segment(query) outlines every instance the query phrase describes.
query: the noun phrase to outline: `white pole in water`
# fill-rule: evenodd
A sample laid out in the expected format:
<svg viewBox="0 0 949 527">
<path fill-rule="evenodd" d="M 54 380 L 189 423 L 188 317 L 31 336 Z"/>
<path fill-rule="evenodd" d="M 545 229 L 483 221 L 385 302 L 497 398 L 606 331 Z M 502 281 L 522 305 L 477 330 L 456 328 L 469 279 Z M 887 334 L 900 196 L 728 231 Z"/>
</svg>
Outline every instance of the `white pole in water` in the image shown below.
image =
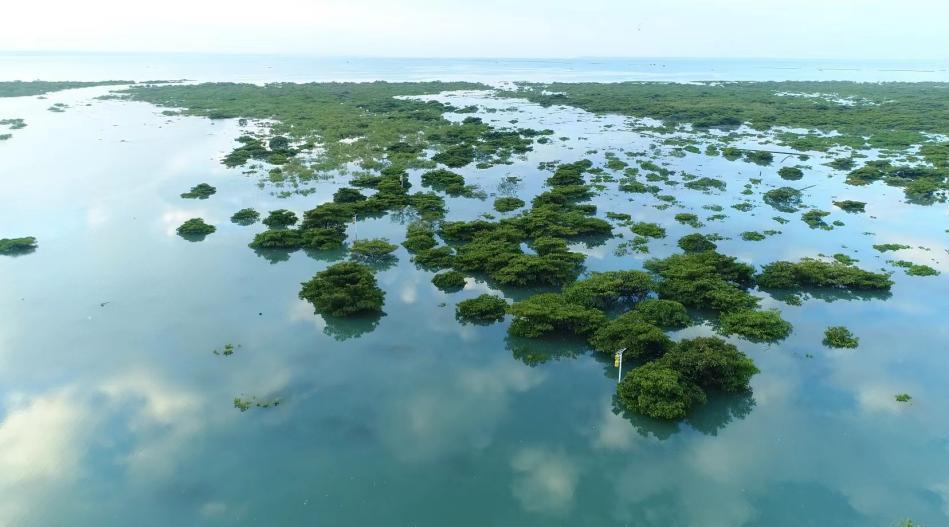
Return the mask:
<svg viewBox="0 0 949 527">
<path fill-rule="evenodd" d="M 357 222 L 356 215 L 354 212 L 353 217 L 354 236 L 354 240 L 358 240 Z"/>
<path fill-rule="evenodd" d="M 623 354 L 626 350 L 626 348 L 623 348 L 616 352 L 614 358 L 614 362 L 618 368 L 618 372 L 617 383 L 621 382 L 622 378 L 622 368 Z"/>
</svg>

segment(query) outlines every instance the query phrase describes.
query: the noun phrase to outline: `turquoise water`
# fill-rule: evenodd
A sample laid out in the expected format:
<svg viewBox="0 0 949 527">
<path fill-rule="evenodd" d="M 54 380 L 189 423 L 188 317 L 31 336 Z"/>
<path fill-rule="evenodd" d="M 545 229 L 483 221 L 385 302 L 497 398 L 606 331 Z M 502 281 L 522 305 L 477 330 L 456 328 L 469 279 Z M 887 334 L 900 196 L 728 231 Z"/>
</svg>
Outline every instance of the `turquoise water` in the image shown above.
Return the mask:
<svg viewBox="0 0 949 527">
<path fill-rule="evenodd" d="M 762 190 L 783 185 L 776 168 L 701 156 L 661 157 L 672 168 L 727 180 L 724 193 L 671 188 L 683 207 L 657 211 L 654 197 L 606 191 L 594 199 L 601 213 L 616 211 L 666 226 L 668 238 L 650 242 L 650 255 L 615 255 L 620 237 L 595 246 L 578 245 L 589 271 L 640 268 L 645 258 L 676 253 L 675 239 L 694 230 L 672 220 L 683 209 L 707 218 L 703 205 L 721 204 L 728 219 L 707 222 L 700 232 L 724 234 L 718 250 L 754 264 L 844 251 L 867 269 L 892 268 L 885 260 L 898 258 L 931 265 L 944 274 L 918 279 L 896 271 L 891 295 L 856 298 L 817 296 L 793 307 L 764 296 L 763 307 L 778 307 L 795 328 L 789 339 L 773 346 L 731 339 L 759 365 L 751 396 L 714 397 L 684 423 L 668 424 L 617 414 L 611 401 L 617 374 L 610 361 L 587 352 L 581 342 L 532 342 L 507 337 L 507 324 L 468 327 L 454 320 L 455 303 L 493 290 L 513 299 L 529 294 L 470 279 L 464 291 L 444 295 L 399 247 L 397 264 L 376 275 L 387 294 L 384 317 L 329 326 L 296 296 L 301 283 L 342 255 L 321 253 L 257 254 L 245 246 L 263 226 L 240 227 L 227 220 L 239 208 L 306 210 L 330 198 L 346 176 L 315 183 L 313 195 L 276 198 L 279 189 L 218 163 L 241 131 L 236 122 L 165 116 L 148 104 L 95 100 L 108 89 L 96 88 L 0 100 L 0 117 L 22 117 L 28 125 L 0 144 L 0 236 L 36 235 L 41 247 L 33 254 L 0 260 L 0 526 L 383 525 L 890 526 L 906 517 L 930 527 L 949 523 L 949 365 L 947 208 L 904 204 L 901 190 L 880 184 L 850 188 L 817 157 L 807 162 L 805 203 L 830 211 L 847 225 L 828 232 L 811 230 L 792 213 L 786 226 L 770 219 L 779 213 L 759 201 Z M 461 171 L 488 194 L 512 193 L 526 200 L 542 190 L 541 161 L 591 159 L 602 165 L 607 150 L 646 150 L 651 139 L 625 129 L 625 119 L 491 98 L 480 91 L 442 100 L 513 110 L 479 114 L 487 120 L 555 130 L 556 140 L 507 166 Z M 400 243 L 408 218 L 397 214 L 358 223 L 359 237 L 384 236 Z M 832 350 L 820 344 L 824 327 L 845 324 L 861 339 L 857 350 Z M 175 236 L 175 226 L 198 215 L 219 228 L 199 244 Z M 471 218 L 490 211 L 492 200 L 451 198 L 449 218 Z M 182 200 L 178 195 L 201 181 L 219 189 L 209 200 Z M 745 183 L 760 176 L 750 213 L 734 211 Z M 838 198 L 868 201 L 867 214 L 847 215 L 830 204 Z M 280 405 L 241 412 L 232 405 L 238 395 Z M 783 233 L 760 242 L 742 242 L 739 232 L 773 228 Z M 915 248 L 881 255 L 872 243 L 903 242 Z M 708 324 L 675 333 L 675 339 L 714 333 Z M 498 185 L 509 174 L 523 179 L 514 190 Z M 239 346 L 232 357 L 215 355 L 227 342 Z M 63 114 L 45 110 L 56 101 L 70 105 Z M 895 402 L 900 391 L 913 395 L 912 405 Z"/>
</svg>

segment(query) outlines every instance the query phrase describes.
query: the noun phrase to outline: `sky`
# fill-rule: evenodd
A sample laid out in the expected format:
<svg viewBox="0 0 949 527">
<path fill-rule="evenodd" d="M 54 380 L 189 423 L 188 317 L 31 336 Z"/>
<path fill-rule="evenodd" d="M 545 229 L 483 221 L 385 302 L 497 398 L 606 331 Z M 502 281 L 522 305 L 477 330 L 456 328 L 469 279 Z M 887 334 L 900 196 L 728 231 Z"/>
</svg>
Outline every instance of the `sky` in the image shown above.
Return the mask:
<svg viewBox="0 0 949 527">
<path fill-rule="evenodd" d="M 949 59 L 949 0 L 474 0 L 168 0 L 146 3 L 123 0 L 38 0 L 7 2 L 3 8 L 4 22 L 0 37 L 0 51 L 83 51 L 249 53 L 392 57 L 690 57 L 884 59 Z"/>
</svg>

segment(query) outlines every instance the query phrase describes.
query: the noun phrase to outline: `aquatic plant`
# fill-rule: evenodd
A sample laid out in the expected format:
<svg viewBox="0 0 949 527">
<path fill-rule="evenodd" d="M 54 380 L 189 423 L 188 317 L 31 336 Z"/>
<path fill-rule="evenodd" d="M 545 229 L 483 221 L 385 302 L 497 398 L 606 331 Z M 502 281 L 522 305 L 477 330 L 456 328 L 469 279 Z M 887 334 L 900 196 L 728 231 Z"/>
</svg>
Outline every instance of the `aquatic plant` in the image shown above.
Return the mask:
<svg viewBox="0 0 949 527">
<path fill-rule="evenodd" d="M 634 369 L 625 376 L 618 385 L 616 394 L 619 405 L 630 411 L 656 419 L 675 420 L 684 418 L 696 405 L 704 403 L 707 399 L 701 388 L 674 369 L 659 362 L 649 362 Z"/>
<path fill-rule="evenodd" d="M 876 273 L 837 262 L 827 262 L 811 258 L 805 258 L 796 263 L 787 261 L 777 261 L 764 266 L 760 274 L 755 277 L 759 286 L 768 289 L 797 289 L 807 287 L 832 288 L 863 290 L 888 290 L 893 283 L 888 274 Z"/>
<path fill-rule="evenodd" d="M 938 270 L 926 265 L 916 264 L 910 261 L 902 260 L 888 261 L 892 264 L 905 269 L 905 273 L 910 276 L 935 276 L 941 274 Z"/>
<path fill-rule="evenodd" d="M 652 280 L 649 274 L 641 271 L 610 271 L 593 273 L 588 278 L 574 282 L 564 287 L 562 293 L 565 299 L 569 302 L 587 307 L 606 309 L 620 303 L 634 303 L 643 299 L 650 292 L 652 285 Z"/>
<path fill-rule="evenodd" d="M 411 253 L 416 253 L 420 251 L 433 248 L 437 245 L 434 229 L 430 224 L 422 222 L 413 222 L 407 227 L 406 238 L 401 244 Z"/>
<path fill-rule="evenodd" d="M 689 189 L 707 191 L 714 189 L 717 190 L 724 191 L 727 186 L 725 182 L 721 180 L 714 179 L 707 177 L 703 177 L 687 182 L 684 186 Z"/>
<path fill-rule="evenodd" d="M 525 206 L 525 202 L 519 198 L 513 197 L 500 197 L 494 200 L 494 209 L 500 212 L 509 212 Z"/>
<path fill-rule="evenodd" d="M 234 213 L 230 219 L 231 222 L 239 225 L 247 226 L 257 222 L 261 214 L 252 208 L 244 208 Z"/>
<path fill-rule="evenodd" d="M 415 264 L 419 267 L 426 270 L 435 270 L 451 268 L 454 265 L 456 258 L 454 250 L 450 247 L 446 246 L 440 246 L 416 251 L 412 259 Z"/>
<path fill-rule="evenodd" d="M 206 183 L 200 183 L 200 184 L 193 186 L 189 192 L 183 193 L 179 196 L 186 199 L 206 199 L 216 193 L 216 188 Z"/>
<path fill-rule="evenodd" d="M 35 237 L 27 236 L 29 237 L 9 238 L 4 238 L 0 239 L 0 255 L 16 255 L 25 254 L 34 251 L 37 247 L 37 241 Z"/>
<path fill-rule="evenodd" d="M 731 311 L 741 309 L 752 309 L 757 307 L 758 299 L 744 290 L 753 283 L 754 269 L 750 266 L 736 261 L 734 257 L 725 256 L 713 251 L 704 251 L 692 253 L 672 255 L 664 259 L 655 259 L 647 260 L 644 265 L 647 270 L 657 274 L 660 278 L 655 288 L 661 298 L 677 301 L 686 306 L 721 311 Z"/>
<path fill-rule="evenodd" d="M 570 302 L 560 294 L 552 293 L 542 293 L 514 303 L 508 311 L 515 318 L 508 331 L 513 335 L 525 337 L 537 337 L 554 332 L 564 332 L 581 335 L 590 334 L 607 321 L 605 316 L 600 310 L 584 307 Z"/>
<path fill-rule="evenodd" d="M 421 179 L 423 185 L 450 195 L 457 196 L 466 193 L 465 180 L 463 176 L 457 173 L 443 169 L 436 169 L 438 170 L 429 171 L 422 174 Z"/>
<path fill-rule="evenodd" d="M 313 304 L 315 313 L 335 317 L 346 317 L 361 313 L 381 312 L 383 306 L 385 293 L 379 288 L 372 270 L 367 266 L 353 262 L 342 262 L 330 266 L 324 270 L 319 272 L 310 280 L 301 284 L 302 286 L 299 297 Z"/>
<path fill-rule="evenodd" d="M 398 246 L 390 243 L 385 238 L 375 238 L 371 239 L 364 239 L 353 241 L 350 247 L 351 256 L 355 259 L 367 262 L 377 262 L 392 257 L 391 253 L 395 251 Z"/>
<path fill-rule="evenodd" d="M 768 165 L 772 163 L 774 159 L 773 153 L 759 150 L 746 150 L 744 153 L 745 160 L 751 162 L 762 165 Z"/>
<path fill-rule="evenodd" d="M 633 233 L 642 236 L 653 238 L 663 238 L 666 236 L 666 232 L 664 228 L 655 223 L 639 222 L 632 225 L 630 229 Z"/>
<path fill-rule="evenodd" d="M 715 243 L 709 240 L 706 236 L 699 233 L 693 233 L 682 237 L 677 241 L 677 245 L 685 252 L 690 253 L 708 251 L 713 251 L 718 247 Z"/>
<path fill-rule="evenodd" d="M 699 337 L 680 341 L 673 349 L 662 357 L 658 362 L 678 372 L 690 381 L 705 389 L 711 389 L 734 393 L 748 390 L 751 378 L 760 371 L 752 360 L 733 345 L 719 338 L 713 337 Z"/>
<path fill-rule="evenodd" d="M 910 402 L 913 397 L 906 393 L 895 394 L 895 401 L 903 403 Z M 904 524 L 906 527 L 910 527 L 918 524 L 915 524 L 910 521 Z"/>
<path fill-rule="evenodd" d="M 801 191 L 790 187 L 780 187 L 765 192 L 763 196 L 763 201 L 781 212 L 794 212 L 801 207 Z"/>
<path fill-rule="evenodd" d="M 456 318 L 462 322 L 477 323 L 487 323 L 496 322 L 502 320 L 508 308 L 508 302 L 500 297 L 489 294 L 483 294 L 477 297 L 459 302 L 456 307 Z"/>
<path fill-rule="evenodd" d="M 697 215 L 690 213 L 679 213 L 674 216 L 674 219 L 680 223 L 690 226 L 694 228 L 698 228 L 702 226 Z"/>
<path fill-rule="evenodd" d="M 282 230 L 267 230 L 256 234 L 249 246 L 254 249 L 276 249 L 295 250 L 301 248 L 304 244 L 303 236 L 300 231 L 294 230 Z"/>
<path fill-rule="evenodd" d="M 367 199 L 368 198 L 356 189 L 348 187 L 342 187 L 333 194 L 333 201 L 336 203 L 358 203 Z"/>
<path fill-rule="evenodd" d="M 464 274 L 456 271 L 448 271 L 435 274 L 430 281 L 439 289 L 445 291 L 456 291 L 462 289 L 466 283 Z"/>
<path fill-rule="evenodd" d="M 672 300 L 660 299 L 645 299 L 635 305 L 634 310 L 645 322 L 664 328 L 680 329 L 688 326 L 692 324 L 692 319 L 688 314 L 686 308 L 680 303 Z"/>
<path fill-rule="evenodd" d="M 789 180 L 800 180 L 803 176 L 803 172 L 800 168 L 787 166 L 779 168 L 778 174 L 782 179 Z"/>
<path fill-rule="evenodd" d="M 826 328 L 824 335 L 823 345 L 834 348 L 856 348 L 859 343 L 859 338 L 855 337 L 850 330 L 843 326 L 834 326 Z"/>
<path fill-rule="evenodd" d="M 269 215 L 261 222 L 271 228 L 278 228 L 287 227 L 296 224 L 298 220 L 297 216 L 294 212 L 284 209 L 280 209 L 276 210 L 270 211 Z"/>
<path fill-rule="evenodd" d="M 909 249 L 912 247 L 904 244 L 892 243 L 885 243 L 883 244 L 874 244 L 873 247 L 876 250 L 880 252 L 897 251 L 905 249 Z"/>
<path fill-rule="evenodd" d="M 766 239 L 767 236 L 763 234 L 756 231 L 743 231 L 741 235 L 742 240 L 749 241 L 760 241 Z"/>
<path fill-rule="evenodd" d="M 786 338 L 791 332 L 791 324 L 781 318 L 779 311 L 775 310 L 760 311 L 756 310 L 736 310 L 721 314 L 719 322 L 719 330 L 726 336 L 737 334 L 752 341 L 761 342 L 772 342 Z"/>
<path fill-rule="evenodd" d="M 52 92 L 70 89 L 98 86 L 103 86 L 129 84 L 133 84 L 133 81 L 121 80 L 112 80 L 110 81 L 82 82 L 72 81 L 4 81 L 0 82 L 0 97 L 21 97 L 26 96 L 41 95 Z"/>
<path fill-rule="evenodd" d="M 865 207 L 866 203 L 858 201 L 850 200 L 842 200 L 840 201 L 834 201 L 833 204 L 846 212 L 851 213 L 860 213 L 865 212 Z"/>
<path fill-rule="evenodd" d="M 829 212 L 816 209 L 812 209 L 802 214 L 801 219 L 811 228 L 819 228 L 825 230 L 830 230 L 833 228 L 825 222 L 823 219 L 831 214 Z"/>
<path fill-rule="evenodd" d="M 660 357 L 673 347 L 673 341 L 658 327 L 645 321 L 637 311 L 630 311 L 608 322 L 597 329 L 589 339 L 593 348 L 603 353 L 610 354 L 614 353 L 621 349 L 625 349 L 624 360 L 650 360 Z"/>
<path fill-rule="evenodd" d="M 203 218 L 192 218 L 187 220 L 177 228 L 176 232 L 181 236 L 186 237 L 190 237 L 201 238 L 216 231 L 217 228 L 204 222 Z"/>
</svg>

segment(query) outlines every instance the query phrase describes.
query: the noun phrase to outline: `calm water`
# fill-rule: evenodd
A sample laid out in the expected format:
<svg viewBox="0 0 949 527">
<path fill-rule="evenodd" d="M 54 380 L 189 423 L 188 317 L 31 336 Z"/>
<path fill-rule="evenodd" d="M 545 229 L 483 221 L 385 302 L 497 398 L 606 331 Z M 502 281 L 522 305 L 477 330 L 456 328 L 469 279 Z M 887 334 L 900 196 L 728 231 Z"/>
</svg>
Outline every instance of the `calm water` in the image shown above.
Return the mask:
<svg viewBox="0 0 949 527">
<path fill-rule="evenodd" d="M 676 81 L 727 80 L 838 80 L 871 81 L 949 81 L 949 61 L 856 61 L 852 60 L 752 59 L 589 58 L 563 59 L 409 59 L 335 58 L 283 55 L 121 54 L 45 53 L 0 53 L 0 80 L 88 80 L 118 79 L 140 81 L 160 79 L 187 79 L 203 81 L 263 82 L 356 81 L 390 80 L 395 81 L 453 80 L 491 82 L 526 80 L 539 82 L 554 81 L 588 81 L 611 82 L 630 80 Z"/>
<path fill-rule="evenodd" d="M 377 274 L 386 295 L 385 315 L 376 321 L 329 326 L 296 296 L 300 285 L 340 254 L 256 254 L 245 245 L 264 226 L 238 227 L 227 220 L 239 208 L 306 210 L 328 199 L 347 177 L 317 183 L 315 195 L 277 199 L 277 189 L 218 163 L 240 132 L 237 122 L 165 117 L 147 104 L 93 100 L 106 89 L 83 89 L 36 98 L 0 99 L 0 117 L 23 117 L 29 125 L 0 144 L 0 236 L 36 235 L 41 245 L 36 253 L 0 261 L 0 526 L 318 525 L 483 526 L 889 526 L 906 517 L 930 526 L 949 524 L 949 364 L 947 208 L 904 205 L 901 190 L 883 186 L 847 187 L 814 157 L 803 181 L 807 203 L 829 211 L 847 224 L 829 232 L 809 230 L 794 214 L 785 226 L 770 219 L 779 213 L 759 201 L 762 190 L 784 184 L 773 168 L 696 155 L 662 158 L 677 170 L 725 178 L 729 189 L 717 194 L 671 189 L 686 209 L 707 218 L 703 205 L 722 204 L 728 217 L 699 229 L 733 237 L 720 243 L 720 251 L 753 263 L 843 252 L 860 259 L 859 266 L 877 270 L 896 257 L 930 265 L 944 272 L 940 277 L 914 278 L 897 271 L 891 296 L 871 298 L 816 297 L 795 308 L 765 297 L 763 307 L 778 307 L 795 328 L 788 340 L 774 346 L 732 340 L 760 366 L 751 397 L 715 397 L 682 424 L 670 425 L 614 414 L 615 369 L 574 342 L 538 343 L 507 338 L 507 324 L 465 327 L 454 320 L 454 304 L 493 289 L 474 279 L 460 293 L 441 294 L 400 246 L 398 264 Z M 492 99 L 477 93 L 443 99 L 513 110 L 482 114 L 486 120 L 554 130 L 558 139 L 510 165 L 462 172 L 489 193 L 512 192 L 527 200 L 543 188 L 538 162 L 590 158 L 601 164 L 606 150 L 644 150 L 649 139 L 624 130 L 624 120 Z M 639 268 L 646 257 L 676 253 L 675 239 L 693 230 L 672 220 L 679 208 L 657 211 L 654 197 L 609 191 L 595 198 L 601 214 L 611 210 L 664 225 L 670 235 L 650 243 L 651 255 L 615 256 L 619 237 L 594 248 L 581 245 L 588 271 Z M 405 216 L 359 222 L 359 235 L 403 240 Z M 831 350 L 819 344 L 827 325 L 847 325 L 861 340 L 857 350 Z M 173 232 L 184 219 L 200 215 L 219 228 L 202 243 L 187 242 Z M 490 210 L 492 200 L 449 199 L 450 217 L 471 218 Z M 759 178 L 752 212 L 730 210 L 750 178 Z M 183 200 L 177 195 L 203 180 L 219 189 L 209 200 Z M 232 403 L 235 396 L 281 401 L 279 407 L 238 411 Z M 838 198 L 868 201 L 866 215 L 847 215 L 829 203 Z M 784 232 L 761 242 L 741 242 L 740 231 L 773 228 Z M 222 78 L 268 79 L 261 71 L 238 74 L 240 63 L 222 66 Z M 905 242 L 915 249 L 880 255 L 872 243 Z M 23 77 L 85 78 L 67 69 L 56 76 L 41 68 Z M 522 360 L 526 352 L 545 352 L 552 360 L 531 366 Z M 89 78 L 131 76 L 122 64 Z M 516 190 L 498 186 L 506 174 L 523 178 Z M 679 331 L 675 338 L 713 333 L 710 326 Z M 230 358 L 211 353 L 228 342 L 240 346 Z M 893 397 L 903 391 L 913 395 L 913 404 L 900 406 Z M 63 114 L 45 110 L 55 101 L 71 105 Z M 315 71 L 289 80 L 324 77 Z M 504 290 L 510 299 L 527 292 Z"/>
</svg>

